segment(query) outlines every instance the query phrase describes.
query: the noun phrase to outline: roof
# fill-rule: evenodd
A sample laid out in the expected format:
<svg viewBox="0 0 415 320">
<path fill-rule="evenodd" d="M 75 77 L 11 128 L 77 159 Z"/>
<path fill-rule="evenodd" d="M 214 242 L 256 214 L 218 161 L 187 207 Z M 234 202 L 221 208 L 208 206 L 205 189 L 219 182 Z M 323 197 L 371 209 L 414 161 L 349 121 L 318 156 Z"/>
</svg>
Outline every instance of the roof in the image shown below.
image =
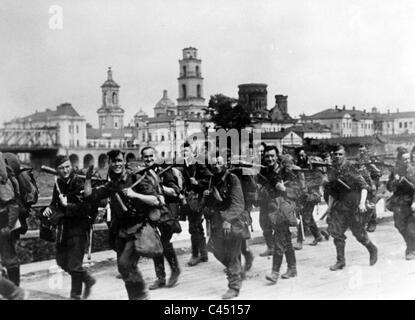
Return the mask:
<svg viewBox="0 0 415 320">
<path fill-rule="evenodd" d="M 349 114 L 354 120 L 367 119 L 372 119 L 374 116 L 370 113 L 364 111 L 353 109 L 334 108 L 330 108 L 325 110 L 324 110 L 313 115 L 304 117 L 307 119 L 333 119 L 342 118 L 347 114 Z"/>
<path fill-rule="evenodd" d="M 349 145 L 370 144 L 372 145 L 377 144 L 384 144 L 386 143 L 385 139 L 380 136 L 375 135 L 377 136 L 373 136 L 351 137 L 344 137 L 325 139 L 312 139 L 311 142 L 312 145 L 326 144 L 330 144 L 332 145 L 336 144 Z"/>
<path fill-rule="evenodd" d="M 392 119 L 397 119 L 401 118 L 403 119 L 407 118 L 411 118 L 415 117 L 415 111 L 406 111 L 408 112 L 403 112 L 385 113 L 379 114 L 377 118 L 379 118 L 383 120 Z"/>
<path fill-rule="evenodd" d="M 282 139 L 290 133 L 294 133 L 298 135 L 298 134 L 291 130 L 287 129 L 283 130 L 285 131 L 271 132 L 262 132 L 261 135 L 261 139 Z"/>
<path fill-rule="evenodd" d="M 10 122 L 19 121 L 17 122 L 25 121 L 38 122 L 42 121 L 46 121 L 50 118 L 61 116 L 77 117 L 81 117 L 78 113 L 73 107 L 70 103 L 64 103 L 58 106 L 57 106 L 56 110 L 47 109 L 44 111 L 39 112 L 37 111 L 34 113 L 30 115 L 13 120 Z"/>
<path fill-rule="evenodd" d="M 301 124 L 290 127 L 285 129 L 285 130 L 289 130 L 293 131 L 297 133 L 312 132 L 330 132 L 330 128 L 326 126 L 319 123 L 303 123 L 305 124 Z"/>
</svg>

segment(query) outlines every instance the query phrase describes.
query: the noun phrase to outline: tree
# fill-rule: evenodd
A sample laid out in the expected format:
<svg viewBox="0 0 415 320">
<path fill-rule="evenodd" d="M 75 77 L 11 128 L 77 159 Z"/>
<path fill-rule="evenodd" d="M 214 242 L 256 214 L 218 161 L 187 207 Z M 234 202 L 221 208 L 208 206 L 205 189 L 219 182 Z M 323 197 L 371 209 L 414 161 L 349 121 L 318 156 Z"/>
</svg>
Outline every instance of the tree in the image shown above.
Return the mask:
<svg viewBox="0 0 415 320">
<path fill-rule="evenodd" d="M 228 97 L 222 94 L 211 95 L 206 113 L 214 124 L 217 129 L 222 128 L 228 130 L 233 128 L 240 131 L 253 123 L 252 114 L 253 111 L 251 106 L 245 105 L 241 105 L 238 100 L 234 98 Z"/>
</svg>

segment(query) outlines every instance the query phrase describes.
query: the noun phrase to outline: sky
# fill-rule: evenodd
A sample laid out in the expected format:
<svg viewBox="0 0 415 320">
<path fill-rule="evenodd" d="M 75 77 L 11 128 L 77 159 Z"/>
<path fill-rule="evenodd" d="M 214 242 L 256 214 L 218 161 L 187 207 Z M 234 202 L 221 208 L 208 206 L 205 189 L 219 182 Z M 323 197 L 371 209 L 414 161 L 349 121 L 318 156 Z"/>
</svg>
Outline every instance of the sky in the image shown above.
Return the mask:
<svg viewBox="0 0 415 320">
<path fill-rule="evenodd" d="M 184 47 L 195 46 L 202 61 L 202 75 L 204 79 L 204 94 L 207 103 L 211 95 L 220 93 L 237 98 L 238 84 L 255 82 L 268 84 L 268 108 L 274 106 L 276 94 L 288 95 L 288 112 L 296 117 L 303 112 L 308 115 L 336 105 L 370 110 L 373 106 L 381 110 L 404 111 L 415 110 L 415 1 L 405 0 L 209 0 L 72 0 L 68 1 L 30 0 L 2 0 L 0 11 L 0 57 L 1 63 L 0 89 L 1 122 L 48 108 L 52 109 L 64 102 L 70 102 L 79 113 L 96 127 L 98 121 L 96 111 L 101 105 L 101 85 L 106 79 L 108 66 L 112 67 L 114 80 L 120 85 L 120 104 L 125 110 L 126 124 L 140 108 L 152 116 L 154 106 L 161 97 L 164 89 L 168 90 L 169 97 L 175 102 L 178 96 L 179 61 Z M 62 9 L 61 29 L 55 10 L 56 6 Z"/>
</svg>

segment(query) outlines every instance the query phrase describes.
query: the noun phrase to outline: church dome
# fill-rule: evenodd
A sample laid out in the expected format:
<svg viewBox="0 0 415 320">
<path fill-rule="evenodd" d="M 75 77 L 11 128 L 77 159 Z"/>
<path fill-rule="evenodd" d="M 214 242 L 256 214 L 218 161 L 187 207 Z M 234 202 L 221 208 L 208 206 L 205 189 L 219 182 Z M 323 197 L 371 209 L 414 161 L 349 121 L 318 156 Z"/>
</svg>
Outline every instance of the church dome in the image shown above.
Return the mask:
<svg viewBox="0 0 415 320">
<path fill-rule="evenodd" d="M 148 117 L 148 115 L 144 112 L 142 108 L 140 108 L 140 110 L 136 113 L 134 117 L 136 118 L 140 118 L 141 116 L 141 118 Z"/>
<path fill-rule="evenodd" d="M 163 97 L 159 100 L 155 106 L 156 109 L 162 109 L 166 110 L 168 109 L 175 108 L 175 105 L 173 101 L 169 99 L 167 94 L 167 90 L 164 90 L 163 93 Z"/>
<path fill-rule="evenodd" d="M 120 86 L 113 80 L 112 76 L 112 72 L 111 67 L 109 67 L 107 73 L 107 79 L 103 84 L 101 87 L 101 88 L 112 87 L 119 88 Z"/>
</svg>

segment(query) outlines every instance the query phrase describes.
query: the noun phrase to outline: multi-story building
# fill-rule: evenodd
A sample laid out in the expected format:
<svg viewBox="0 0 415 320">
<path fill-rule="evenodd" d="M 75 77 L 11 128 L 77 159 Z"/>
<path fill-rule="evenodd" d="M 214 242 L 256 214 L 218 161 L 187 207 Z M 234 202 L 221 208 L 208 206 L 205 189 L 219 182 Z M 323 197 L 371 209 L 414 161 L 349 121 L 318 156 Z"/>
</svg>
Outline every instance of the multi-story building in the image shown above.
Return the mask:
<svg viewBox="0 0 415 320">
<path fill-rule="evenodd" d="M 51 132 L 56 131 L 58 145 L 62 147 L 85 147 L 87 143 L 86 138 L 86 121 L 84 117 L 79 115 L 70 103 L 63 103 L 55 108 L 56 110 L 47 109 L 44 111 L 37 111 L 30 115 L 12 120 L 4 123 L 4 129 L 49 129 Z"/>
<path fill-rule="evenodd" d="M 310 116 L 302 116 L 301 122 L 306 123 L 319 123 L 328 127 L 329 127 L 334 137 L 369 136 L 375 134 L 374 117 L 371 113 L 366 112 L 366 110 L 358 110 L 354 107 L 351 109 L 346 109 L 346 107 L 340 108 L 337 105 L 333 108 L 327 109 Z"/>
<path fill-rule="evenodd" d="M 388 110 L 388 113 L 374 113 L 376 132 L 382 135 L 392 135 L 411 134 L 415 134 L 415 111 L 399 112 L 399 108 L 396 112 L 392 113 Z"/>
</svg>

